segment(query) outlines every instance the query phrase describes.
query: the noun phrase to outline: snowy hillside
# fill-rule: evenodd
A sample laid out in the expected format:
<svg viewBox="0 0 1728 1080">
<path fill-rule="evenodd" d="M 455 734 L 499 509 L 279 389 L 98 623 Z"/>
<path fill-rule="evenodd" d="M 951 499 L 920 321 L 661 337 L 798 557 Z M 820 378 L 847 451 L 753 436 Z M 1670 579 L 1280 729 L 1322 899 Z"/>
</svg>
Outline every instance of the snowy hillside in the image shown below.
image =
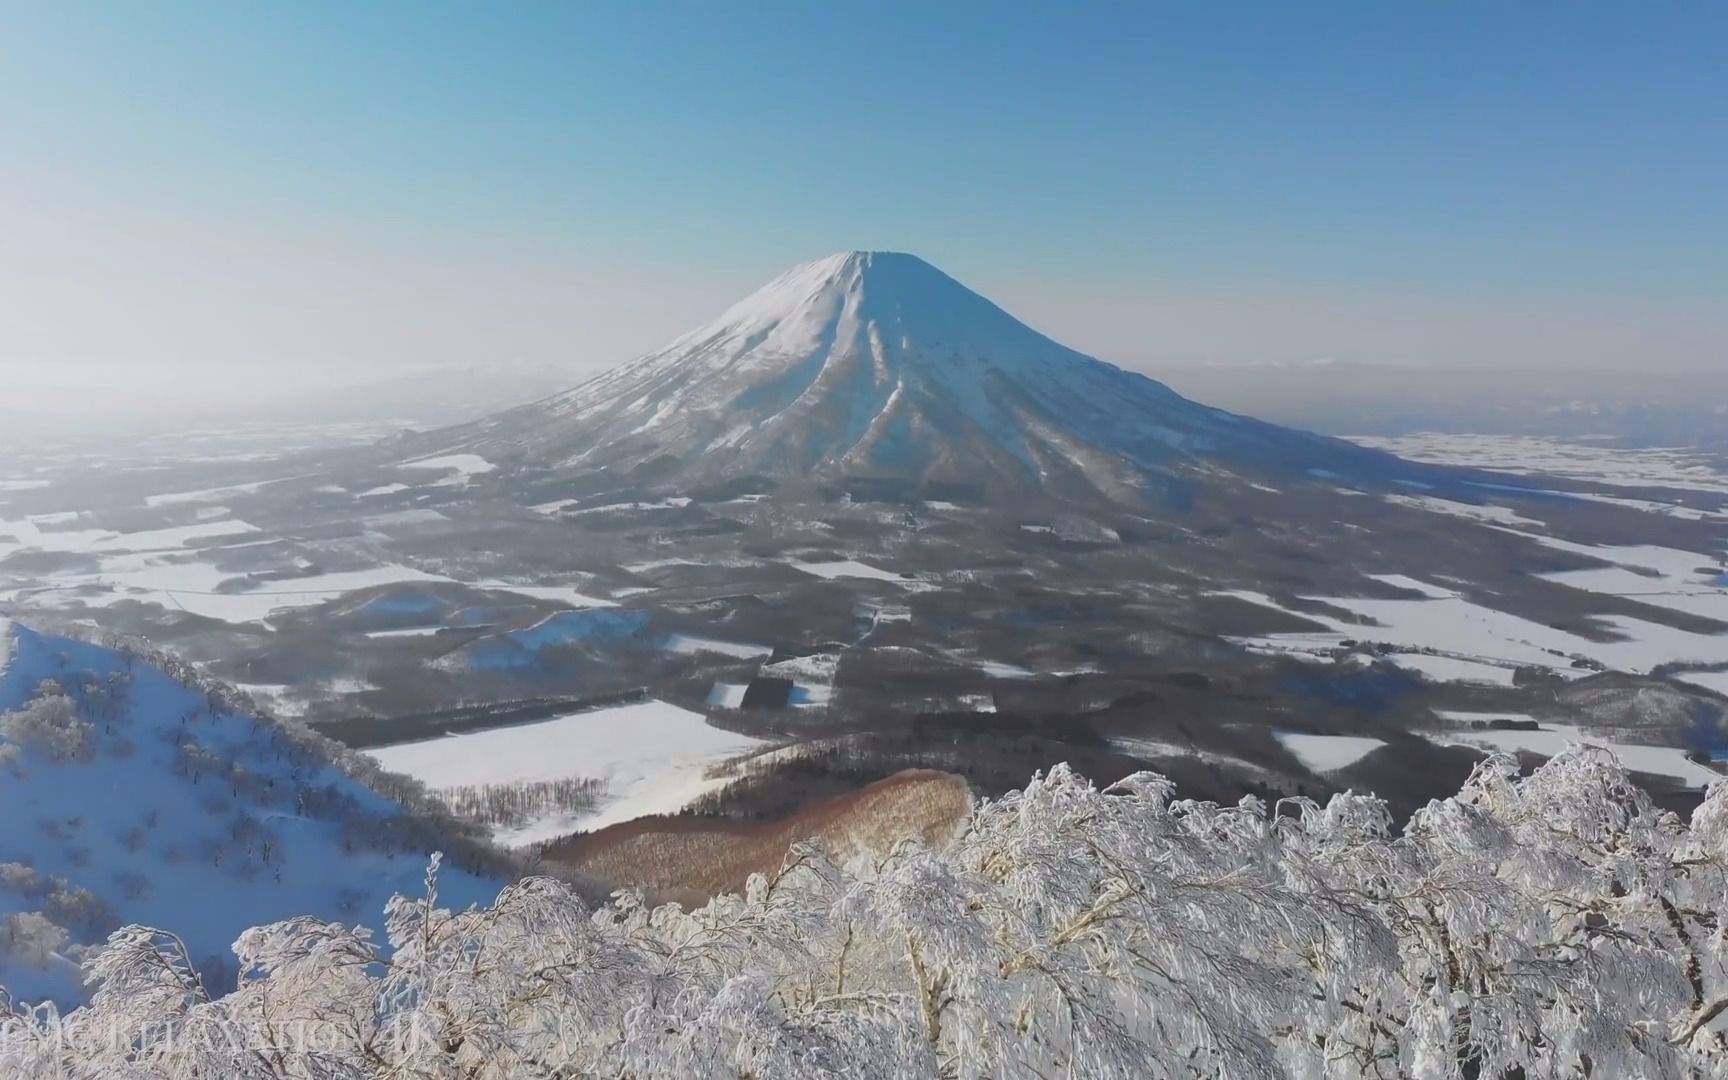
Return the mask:
<svg viewBox="0 0 1728 1080">
<path fill-rule="evenodd" d="M 77 960 L 124 922 L 172 926 L 216 987 L 232 981 L 230 946 L 247 926 L 300 914 L 376 926 L 383 901 L 397 891 L 418 889 L 438 824 L 410 814 L 328 762 L 317 746 L 266 721 L 255 720 L 117 649 L 49 636 L 0 620 L 0 915 L 0 981 L 18 1000 L 78 1000 Z M 490 900 L 502 883 L 453 868 L 444 874 L 443 894 L 457 906 Z"/>
<path fill-rule="evenodd" d="M 1376 462 L 1381 458 L 1333 441 L 1267 425 L 1186 400 L 1161 384 L 1061 346 L 914 255 L 850 251 L 797 266 L 705 325 L 657 351 L 552 398 L 438 435 L 450 449 L 471 448 L 493 459 L 519 457 L 556 468 L 672 469 L 685 474 L 828 474 L 993 485 L 1058 487 L 1073 479 L 1110 494 L 1126 494 L 1199 462 L 1291 471 Z"/>
</svg>

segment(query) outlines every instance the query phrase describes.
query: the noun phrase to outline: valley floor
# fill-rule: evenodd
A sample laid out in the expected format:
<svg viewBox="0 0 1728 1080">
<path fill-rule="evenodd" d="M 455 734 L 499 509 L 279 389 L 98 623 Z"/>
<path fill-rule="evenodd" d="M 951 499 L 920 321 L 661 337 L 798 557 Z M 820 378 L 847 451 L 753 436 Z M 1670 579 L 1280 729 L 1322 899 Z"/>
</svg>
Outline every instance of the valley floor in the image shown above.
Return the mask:
<svg viewBox="0 0 1728 1080">
<path fill-rule="evenodd" d="M 383 446 L 242 461 L 15 458 L 0 481 L 0 610 L 40 630 L 132 635 L 168 650 L 278 715 L 300 719 L 424 784 L 507 845 L 593 854 L 593 840 L 638 817 L 697 812 L 717 830 L 795 820 L 911 769 L 959 775 L 975 793 L 998 794 L 1062 760 L 1105 782 L 1143 767 L 1165 772 L 1198 798 L 1378 790 L 1402 813 L 1456 786 L 1487 747 L 1544 757 L 1572 738 L 1612 747 L 1672 806 L 1694 804 L 1728 752 L 1728 478 L 1702 455 L 1528 439 L 1451 436 L 1380 441 L 1405 454 L 1502 472 L 1374 490 L 1330 476 L 1217 490 L 1181 513 L 1029 501 L 1007 506 L 748 481 L 681 493 L 518 474 L 476 454 L 400 459 Z M 650 880 L 640 858 L 624 880 Z"/>
</svg>

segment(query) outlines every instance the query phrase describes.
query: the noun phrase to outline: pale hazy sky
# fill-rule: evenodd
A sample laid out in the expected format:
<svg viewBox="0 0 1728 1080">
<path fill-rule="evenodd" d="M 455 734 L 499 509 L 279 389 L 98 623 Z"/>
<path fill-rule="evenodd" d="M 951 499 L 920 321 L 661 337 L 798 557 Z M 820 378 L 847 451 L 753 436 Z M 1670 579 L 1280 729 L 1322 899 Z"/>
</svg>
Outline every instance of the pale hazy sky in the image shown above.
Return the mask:
<svg viewBox="0 0 1728 1080">
<path fill-rule="evenodd" d="M 586 4 L 25 4 L 0 1 L 0 394 L 17 402 L 70 388 L 134 405 L 480 363 L 568 364 L 573 380 L 672 338 L 793 262 L 852 247 L 914 250 L 1062 341 L 1130 367 L 1339 359 L 1394 363 L 1693 369 L 1728 365 L 1728 14 L 1715 5 L 1278 3 L 1225 5 L 680 3 Z"/>
</svg>

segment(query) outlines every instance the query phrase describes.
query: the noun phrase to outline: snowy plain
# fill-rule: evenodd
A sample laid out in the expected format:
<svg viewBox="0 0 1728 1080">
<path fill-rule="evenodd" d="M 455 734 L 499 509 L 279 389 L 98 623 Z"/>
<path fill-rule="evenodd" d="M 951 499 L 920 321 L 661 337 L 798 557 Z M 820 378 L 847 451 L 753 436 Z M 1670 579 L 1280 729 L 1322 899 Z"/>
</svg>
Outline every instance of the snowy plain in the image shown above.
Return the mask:
<svg viewBox="0 0 1728 1080">
<path fill-rule="evenodd" d="M 389 563 L 356 570 L 326 572 L 257 583 L 221 568 L 208 558 L 223 549 L 244 546 L 262 535 L 257 526 L 229 517 L 182 526 L 133 532 L 77 527 L 79 514 L 0 518 L 0 559 L 27 551 L 93 558 L 96 568 L 58 571 L 0 589 L 0 603 L 28 596 L 32 605 L 77 604 L 100 607 L 131 600 L 232 623 L 261 622 L 277 611 L 319 605 L 357 590 L 402 583 L 445 583 L 508 592 L 579 608 L 606 605 L 609 601 L 585 594 L 579 586 L 482 579 L 462 582 L 445 575 Z"/>
<path fill-rule="evenodd" d="M 1684 447 L 1630 448 L 1614 445 L 1607 439 L 1593 441 L 1499 434 L 1417 433 L 1400 437 L 1354 436 L 1352 442 L 1387 450 L 1412 460 L 1477 468 L 1496 469 L 1516 474 L 1543 475 L 1629 487 L 1660 487 L 1728 495 L 1728 477 L 1716 469 L 1710 454 Z"/>
<path fill-rule="evenodd" d="M 674 813 L 726 780 L 708 775 L 710 768 L 725 759 L 763 747 L 765 741 L 712 728 L 701 714 L 656 700 L 573 713 L 538 722 L 449 735 L 374 749 L 368 753 L 389 770 L 412 776 L 434 790 L 458 786 L 548 781 L 579 777 L 605 780 L 606 790 L 600 805 L 593 810 L 552 815 L 494 834 L 506 846 L 521 846 L 548 840 L 579 830 L 593 830 L 645 815 Z"/>
<path fill-rule="evenodd" d="M 1385 745 L 1384 741 L 1373 737 L 1292 732 L 1276 732 L 1275 736 L 1306 768 L 1317 774 L 1324 774 L 1346 768 L 1375 750 Z"/>
<path fill-rule="evenodd" d="M 1521 751 L 1551 757 L 1574 745 L 1598 746 L 1612 752 L 1628 770 L 1669 777 L 1688 787 L 1704 788 L 1725 778 L 1722 773 L 1688 759 L 1684 750 L 1674 747 L 1641 745 L 1607 739 L 1572 725 L 1550 724 L 1537 729 L 1466 729 L 1429 735 L 1431 739 L 1442 744 L 1461 745 L 1500 751 Z M 1467 724 L 1497 720 L 1530 721 L 1531 717 L 1521 714 L 1442 711 L 1440 717 L 1454 723 Z"/>
<path fill-rule="evenodd" d="M 1683 661 L 1704 664 L 1728 663 L 1728 635 L 1697 633 L 1625 616 L 1600 616 L 1598 622 L 1621 636 L 1620 640 L 1598 641 L 1457 597 L 1398 600 L 1341 596 L 1305 597 L 1351 612 L 1363 621 L 1351 622 L 1322 613 L 1293 611 L 1266 594 L 1236 589 L 1224 594 L 1327 626 L 1330 632 L 1277 634 L 1235 640 L 1269 650 L 1312 651 L 1352 639 L 1387 643 L 1410 649 L 1431 649 L 1468 662 L 1477 660 L 1544 667 L 1562 674 L 1576 674 L 1571 661 L 1581 656 L 1620 671 L 1642 673 L 1667 662 Z"/>
</svg>

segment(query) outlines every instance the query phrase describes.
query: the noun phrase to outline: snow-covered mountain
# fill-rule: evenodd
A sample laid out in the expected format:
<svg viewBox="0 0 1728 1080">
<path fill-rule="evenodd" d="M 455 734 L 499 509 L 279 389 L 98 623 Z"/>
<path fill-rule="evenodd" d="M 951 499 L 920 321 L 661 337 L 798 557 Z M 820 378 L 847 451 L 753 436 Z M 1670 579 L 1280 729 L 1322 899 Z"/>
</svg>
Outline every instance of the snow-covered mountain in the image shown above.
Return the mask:
<svg viewBox="0 0 1728 1080">
<path fill-rule="evenodd" d="M 666 346 L 556 396 L 434 435 L 432 445 L 558 469 L 645 470 L 656 478 L 764 474 L 894 478 L 918 482 L 958 481 L 993 488 L 1094 489 L 1119 497 L 1162 489 L 1186 473 L 1233 468 L 1255 472 L 1370 466 L 1380 458 L 1338 442 L 1261 423 L 1187 400 L 1156 381 L 1074 351 L 1039 333 L 921 259 L 901 252 L 848 252 L 798 265 L 703 326 Z"/>
<path fill-rule="evenodd" d="M 415 794 L 413 782 L 381 775 L 361 757 L 318 743 L 315 736 L 251 715 L 186 669 L 171 673 L 113 648 L 42 634 L 0 618 L 0 983 L 17 1001 L 80 1001 L 78 962 L 122 923 L 171 925 L 214 989 L 233 978 L 231 947 L 241 933 L 258 922 L 302 915 L 381 928 L 380 905 L 394 893 L 419 894 L 429 851 L 454 838 L 375 788 Z M 444 902 L 459 907 L 490 900 L 510 875 L 490 870 L 475 874 L 448 864 L 439 883 Z"/>
</svg>

